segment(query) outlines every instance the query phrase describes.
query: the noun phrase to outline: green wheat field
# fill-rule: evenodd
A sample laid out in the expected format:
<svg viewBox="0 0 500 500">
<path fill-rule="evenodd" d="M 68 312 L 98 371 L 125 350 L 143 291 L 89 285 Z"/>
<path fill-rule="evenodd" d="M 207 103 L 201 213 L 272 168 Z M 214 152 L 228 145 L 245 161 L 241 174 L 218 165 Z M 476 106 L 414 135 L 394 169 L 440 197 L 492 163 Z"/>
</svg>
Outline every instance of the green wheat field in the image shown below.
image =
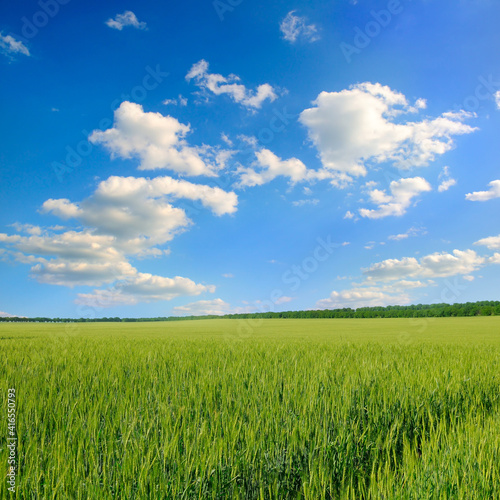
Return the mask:
<svg viewBox="0 0 500 500">
<path fill-rule="evenodd" d="M 500 317 L 398 319 L 210 320 L 150 323 L 30 324 L 0 324 L 2 417 L 0 430 L 1 498 L 44 499 L 405 499 L 500 499 Z M 16 493 L 7 491 L 7 392 L 15 387 L 18 471 Z"/>
</svg>

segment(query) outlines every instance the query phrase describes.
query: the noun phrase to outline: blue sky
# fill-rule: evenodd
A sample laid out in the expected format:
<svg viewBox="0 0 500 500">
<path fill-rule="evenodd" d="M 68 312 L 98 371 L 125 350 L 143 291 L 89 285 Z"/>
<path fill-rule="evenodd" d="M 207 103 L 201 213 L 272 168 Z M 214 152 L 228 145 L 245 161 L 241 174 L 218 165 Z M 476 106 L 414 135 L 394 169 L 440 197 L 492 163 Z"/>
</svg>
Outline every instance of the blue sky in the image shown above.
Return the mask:
<svg viewBox="0 0 500 500">
<path fill-rule="evenodd" d="M 499 300 L 500 254 L 498 135 L 500 120 L 499 4 L 491 0 L 433 1 L 429 0 L 272 2 L 241 0 L 166 2 L 48 0 L 19 2 L 7 0 L 0 7 L 1 186 L 0 255 L 1 276 L 0 311 L 2 315 L 83 317 L 122 316 L 134 317 L 488 300 Z"/>
</svg>

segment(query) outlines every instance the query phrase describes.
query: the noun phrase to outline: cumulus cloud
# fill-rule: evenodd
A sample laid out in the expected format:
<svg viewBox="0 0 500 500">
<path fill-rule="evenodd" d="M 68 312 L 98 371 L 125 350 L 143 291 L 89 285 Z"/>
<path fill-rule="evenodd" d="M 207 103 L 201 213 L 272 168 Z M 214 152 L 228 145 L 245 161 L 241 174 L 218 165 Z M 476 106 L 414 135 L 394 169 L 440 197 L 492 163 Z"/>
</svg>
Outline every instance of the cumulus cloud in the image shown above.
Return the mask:
<svg viewBox="0 0 500 500">
<path fill-rule="evenodd" d="M 232 214 L 237 210 L 238 196 L 233 192 L 227 192 L 217 187 L 211 187 L 169 177 L 158 177 L 154 179 L 112 176 L 99 184 L 95 192 L 88 198 L 77 204 L 72 203 L 65 199 L 59 200 L 48 199 L 43 205 L 41 211 L 65 218 L 76 218 L 99 235 L 106 235 L 115 238 L 114 245 L 127 253 L 136 254 L 147 248 L 170 241 L 175 235 L 189 227 L 191 222 L 183 209 L 172 206 L 170 202 L 181 198 L 193 201 L 198 201 L 216 215 Z"/>
<path fill-rule="evenodd" d="M 16 225 L 24 234 L 9 235 L 0 233 L 0 241 L 8 250 L 3 249 L 3 257 L 9 257 L 19 262 L 32 265 L 31 276 L 42 283 L 67 286 L 99 286 L 124 280 L 124 283 L 115 285 L 112 292 L 99 290 L 87 296 L 88 302 L 100 300 L 110 304 L 127 304 L 139 301 L 168 300 L 184 291 L 189 295 L 195 295 L 204 291 L 210 291 L 209 287 L 198 285 L 187 278 L 157 277 L 138 272 L 128 261 L 130 255 L 138 258 L 164 255 L 165 251 L 158 248 L 192 224 L 184 209 L 175 207 L 170 203 L 180 199 L 197 202 L 218 216 L 235 213 L 238 201 L 236 194 L 221 189 L 174 179 L 170 177 L 158 177 L 153 179 L 113 176 L 100 183 L 94 193 L 76 204 L 67 199 L 49 199 L 42 205 L 41 212 L 65 219 L 75 219 L 84 226 L 82 230 L 66 230 L 57 226 L 51 230 L 29 225 Z M 62 229 L 62 233 L 53 232 Z"/>
<path fill-rule="evenodd" d="M 331 173 L 323 169 L 318 171 L 313 170 L 306 167 L 303 162 L 296 158 L 292 158 L 284 161 L 268 149 L 262 149 L 259 151 L 255 152 L 256 160 L 251 167 L 238 167 L 237 172 L 241 179 L 236 183 L 236 187 L 251 187 L 265 184 L 281 176 L 289 179 L 291 185 L 301 182 L 320 180 L 327 179 L 332 177 Z"/>
<path fill-rule="evenodd" d="M 474 192 L 466 194 L 466 199 L 470 201 L 486 201 L 500 197 L 500 180 L 494 180 L 489 183 L 490 189 L 487 191 L 482 191 Z"/>
<path fill-rule="evenodd" d="M 314 24 L 307 24 L 307 18 L 299 16 L 294 13 L 297 11 L 290 11 L 282 21 L 280 24 L 280 28 L 284 39 L 292 43 L 294 43 L 300 40 L 311 42 L 319 40 L 318 29 Z"/>
<path fill-rule="evenodd" d="M 79 304 L 87 305 L 95 307 L 109 307 L 121 305 L 132 305 L 142 302 L 149 303 L 164 300 L 168 301 L 180 296 L 193 296 L 198 295 L 204 292 L 215 292 L 215 287 L 211 285 L 207 286 L 196 283 L 190 279 L 178 276 L 171 278 L 136 272 L 133 276 L 128 277 L 117 283 L 111 289 L 95 290 L 89 294 L 79 294 L 75 302 Z"/>
<path fill-rule="evenodd" d="M 452 178 L 449 171 L 449 167 L 445 166 L 443 170 L 439 176 L 439 178 L 441 181 L 440 185 L 438 187 L 438 192 L 442 192 L 446 191 L 457 183 L 455 179 Z"/>
<path fill-rule="evenodd" d="M 333 291 L 328 298 L 319 300 L 315 306 L 321 309 L 352 308 L 410 304 L 411 300 L 407 290 L 429 286 L 428 283 L 423 283 L 419 281 L 409 281 L 403 280 L 387 286 L 372 286 L 361 284 L 354 284 L 350 289 L 339 291 Z"/>
<path fill-rule="evenodd" d="M 255 91 L 247 89 L 245 85 L 241 84 L 238 76 L 232 74 L 227 77 L 221 75 L 208 72 L 209 66 L 208 62 L 201 59 L 198 63 L 194 64 L 186 76 L 187 81 L 193 80 L 202 91 L 209 91 L 216 95 L 226 94 L 235 102 L 240 104 L 246 107 L 256 109 L 261 108 L 263 102 L 267 100 L 272 102 L 277 98 L 277 94 L 271 85 L 266 83 L 259 85 Z"/>
<path fill-rule="evenodd" d="M 359 210 L 360 216 L 375 219 L 391 216 L 399 216 L 404 215 L 411 204 L 414 198 L 422 193 L 432 190 L 430 185 L 423 177 L 416 177 L 414 178 L 406 178 L 391 182 L 390 189 L 391 194 L 387 194 L 385 190 L 374 189 L 369 192 L 371 202 L 379 206 L 377 209 L 369 209 L 363 208 Z"/>
<path fill-rule="evenodd" d="M 105 131 L 95 130 L 89 137 L 90 142 L 103 145 L 110 152 L 112 156 L 127 159 L 136 158 L 140 160 L 139 170 L 152 170 L 161 168 L 170 169 L 177 173 L 193 176 L 197 175 L 216 176 L 217 165 L 213 158 L 220 151 L 208 146 L 194 147 L 188 145 L 185 138 L 190 131 L 190 126 L 180 123 L 177 119 L 154 112 L 144 112 L 142 105 L 124 101 L 114 113 L 114 127 Z"/>
<path fill-rule="evenodd" d="M 493 236 L 481 239 L 473 244 L 477 245 L 480 245 L 485 246 L 489 249 L 496 250 L 500 250 L 500 235 L 496 236 Z"/>
<path fill-rule="evenodd" d="M 27 47 L 20 41 L 16 39 L 10 35 L 4 35 L 0 31 L 0 50 L 8 55 L 21 54 L 28 56 L 30 56 L 30 53 Z"/>
<path fill-rule="evenodd" d="M 322 92 L 313 103 L 314 107 L 304 110 L 300 116 L 300 122 L 307 127 L 310 140 L 317 148 L 324 167 L 337 173 L 340 182 L 350 182 L 353 177 L 366 175 L 368 167 L 390 161 L 394 166 L 404 169 L 428 165 L 437 156 L 445 153 L 454 146 L 452 136 L 470 133 L 476 129 L 462 122 L 474 115 L 464 112 L 447 112 L 434 119 L 426 118 L 419 121 L 402 121 L 400 115 L 417 112 L 423 107 L 421 99 L 411 106 L 404 95 L 378 83 L 364 82 L 338 92 Z"/>
<path fill-rule="evenodd" d="M 486 262 L 486 258 L 479 256 L 474 250 L 453 250 L 452 254 L 445 252 L 438 252 L 422 257 L 419 262 L 415 257 L 405 257 L 401 259 L 388 259 L 375 264 L 363 270 L 363 274 L 368 280 L 373 282 L 380 281 L 384 282 L 409 278 L 430 278 L 447 277 L 457 275 L 467 275 L 481 267 Z"/>
<path fill-rule="evenodd" d="M 219 298 L 211 300 L 203 300 L 186 304 L 182 306 L 177 306 L 173 308 L 173 315 L 185 316 L 220 315 L 230 314 L 232 311 L 231 305 Z"/>
<path fill-rule="evenodd" d="M 129 26 L 142 30 L 148 29 L 145 22 L 139 22 L 135 14 L 131 11 L 126 11 L 121 14 L 117 14 L 114 19 L 112 18 L 106 21 L 106 25 L 111 28 L 116 29 L 121 31 L 125 27 Z"/>
</svg>

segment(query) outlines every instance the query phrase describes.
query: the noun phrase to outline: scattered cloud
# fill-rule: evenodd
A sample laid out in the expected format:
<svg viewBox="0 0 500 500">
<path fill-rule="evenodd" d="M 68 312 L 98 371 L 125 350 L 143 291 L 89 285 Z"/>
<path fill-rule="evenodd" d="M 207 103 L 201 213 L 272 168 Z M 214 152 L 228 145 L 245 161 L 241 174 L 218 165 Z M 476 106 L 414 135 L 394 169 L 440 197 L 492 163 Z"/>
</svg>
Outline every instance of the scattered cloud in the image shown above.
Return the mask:
<svg viewBox="0 0 500 500">
<path fill-rule="evenodd" d="M 197 86 L 203 91 L 209 91 L 216 95 L 226 94 L 234 101 L 248 108 L 259 109 L 264 101 L 268 100 L 272 102 L 277 98 L 277 94 L 271 85 L 266 83 L 259 85 L 255 91 L 250 90 L 240 83 L 240 78 L 232 74 L 227 77 L 218 74 L 208 73 L 209 63 L 202 59 L 198 63 L 194 64 L 186 76 L 187 81 L 194 80 Z"/>
<path fill-rule="evenodd" d="M 231 273 L 225 273 L 221 275 L 225 278 L 234 278 L 234 275 Z"/>
<path fill-rule="evenodd" d="M 493 236 L 481 239 L 473 244 L 477 245 L 480 245 L 485 246 L 489 249 L 496 250 L 500 250 L 500 235 L 496 236 Z"/>
<path fill-rule="evenodd" d="M 455 185 L 456 185 L 457 181 L 450 176 L 449 167 L 445 166 L 443 170 L 439 176 L 439 178 L 441 182 L 438 188 L 438 192 L 442 192 L 446 191 L 451 187 Z"/>
<path fill-rule="evenodd" d="M 331 178 L 331 173 L 323 169 L 318 171 L 307 168 L 301 160 L 294 158 L 283 160 L 268 149 L 262 149 L 259 151 L 255 152 L 256 160 L 251 167 L 240 167 L 236 170 L 241 179 L 237 182 L 236 187 L 248 187 L 259 186 L 269 182 L 280 176 L 288 178 L 291 185 L 301 182 L 309 182 Z"/>
<path fill-rule="evenodd" d="M 499 90 L 494 94 L 495 102 L 498 110 L 499 109 L 500 111 L 500 90 Z"/>
<path fill-rule="evenodd" d="M 489 183 L 490 189 L 487 191 L 480 191 L 466 194 L 466 200 L 473 201 L 486 201 L 497 198 L 500 198 L 500 180 L 494 180 Z"/>
<path fill-rule="evenodd" d="M 193 176 L 200 175 L 215 176 L 218 168 L 216 157 L 222 151 L 208 146 L 192 147 L 187 144 L 185 137 L 190 131 L 190 126 L 182 124 L 175 118 L 152 112 L 144 112 L 141 105 L 125 101 L 120 106 L 114 113 L 114 126 L 106 131 L 94 130 L 88 138 L 94 144 L 101 144 L 111 153 L 112 158 L 117 157 L 126 159 L 135 158 L 140 158 L 139 170 L 169 169 L 177 173 Z"/>
<path fill-rule="evenodd" d="M 6 312 L 0 311 L 0 317 L 6 318 L 21 317 L 25 317 L 23 316 L 19 316 L 11 314 Z"/>
<path fill-rule="evenodd" d="M 411 204 L 413 199 L 424 192 L 431 191 L 431 186 L 424 178 L 420 177 L 402 179 L 391 182 L 390 187 L 391 195 L 387 194 L 385 190 L 381 190 L 375 189 L 369 192 L 371 202 L 379 206 L 377 209 L 369 209 L 363 208 L 359 210 L 360 216 L 375 219 L 391 216 L 399 216 L 404 215 Z"/>
<path fill-rule="evenodd" d="M 427 234 L 427 232 L 425 228 L 421 228 L 411 227 L 409 230 L 404 233 L 399 234 L 395 235 L 389 235 L 388 240 L 398 241 L 409 238 L 409 237 L 413 237 Z"/>
<path fill-rule="evenodd" d="M 318 28 L 313 24 L 307 24 L 307 18 L 299 16 L 294 13 L 297 11 L 290 11 L 282 21 L 280 24 L 280 28 L 284 39 L 292 43 L 302 40 L 308 42 L 313 42 L 319 40 Z"/>
<path fill-rule="evenodd" d="M 387 286 L 367 286 L 363 284 L 355 284 L 349 289 L 341 291 L 333 291 L 328 298 L 319 300 L 316 305 L 319 309 L 354 308 L 394 305 L 402 305 L 409 304 L 411 301 L 408 291 L 412 289 L 425 287 L 429 284 L 418 281 L 409 281 L 403 280 Z"/>
<path fill-rule="evenodd" d="M 338 92 L 322 92 L 313 103 L 314 107 L 304 110 L 298 120 L 307 127 L 309 138 L 318 150 L 324 168 L 336 173 L 339 184 L 351 182 L 353 177 L 366 176 L 368 167 L 390 161 L 397 168 L 406 169 L 428 165 L 438 155 L 444 154 L 454 146 L 452 136 L 471 133 L 477 129 L 465 124 L 464 120 L 474 115 L 463 111 L 445 113 L 434 119 L 425 118 L 420 121 L 402 121 L 401 115 L 419 112 L 423 101 L 417 100 L 415 105 L 411 106 L 404 95 L 378 83 L 364 82 Z"/>
<path fill-rule="evenodd" d="M 211 300 L 203 300 L 187 304 L 183 306 L 177 306 L 172 309 L 174 315 L 184 316 L 213 315 L 223 315 L 232 313 L 230 304 L 219 298 Z"/>
<path fill-rule="evenodd" d="M 162 103 L 162 104 L 167 105 L 174 105 L 183 107 L 188 105 L 188 99 L 179 94 L 178 98 L 176 99 L 165 99 Z"/>
<path fill-rule="evenodd" d="M 352 219 L 356 218 L 356 215 L 350 211 L 347 211 L 344 216 L 344 219 Z"/>
<path fill-rule="evenodd" d="M 135 14 L 131 11 L 126 11 L 121 14 L 117 14 L 114 19 L 112 17 L 104 23 L 109 27 L 121 31 L 125 27 L 130 26 L 138 29 L 143 30 L 147 29 L 147 24 L 144 22 L 139 22 Z"/>
<path fill-rule="evenodd" d="M 22 54 L 30 57 L 29 49 L 24 45 L 22 41 L 17 40 L 10 35 L 4 35 L 0 31 L 0 51 L 9 56 L 17 54 Z"/>
<path fill-rule="evenodd" d="M 294 298 L 293 297 L 283 296 L 281 297 L 280 297 L 274 301 L 274 304 L 279 305 L 283 304 L 288 303 L 294 300 Z"/>
<path fill-rule="evenodd" d="M 453 250 L 452 254 L 445 252 L 438 252 L 422 257 L 419 262 L 415 257 L 405 257 L 401 259 L 388 259 L 378 263 L 374 264 L 368 268 L 362 270 L 365 277 L 370 282 L 399 280 L 407 278 L 431 278 L 446 277 L 458 275 L 468 275 L 482 266 L 486 262 L 486 258 L 479 256 L 474 250 Z"/>
<path fill-rule="evenodd" d="M 152 275 L 148 273 L 135 273 L 135 274 L 117 283 L 111 289 L 97 290 L 89 294 L 79 294 L 75 302 L 78 304 L 88 305 L 94 307 L 111 307 L 121 305 L 132 305 L 142 302 L 149 303 L 163 300 L 167 301 L 180 296 L 191 296 L 198 295 L 204 292 L 214 292 L 216 287 L 197 284 L 190 279 L 177 276 L 173 278 Z"/>
<path fill-rule="evenodd" d="M 294 206 L 299 207 L 307 205 L 315 205 L 319 204 L 320 199 L 303 199 L 301 200 L 293 201 L 292 204 Z"/>
</svg>

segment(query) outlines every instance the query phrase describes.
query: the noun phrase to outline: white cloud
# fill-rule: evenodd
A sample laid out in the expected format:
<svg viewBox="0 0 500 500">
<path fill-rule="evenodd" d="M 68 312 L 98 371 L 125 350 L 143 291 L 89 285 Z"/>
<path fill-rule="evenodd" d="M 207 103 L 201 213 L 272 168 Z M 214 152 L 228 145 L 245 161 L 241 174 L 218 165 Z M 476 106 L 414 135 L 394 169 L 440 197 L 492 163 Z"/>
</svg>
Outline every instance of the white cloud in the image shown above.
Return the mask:
<svg viewBox="0 0 500 500">
<path fill-rule="evenodd" d="M 71 287 L 77 285 L 99 286 L 106 283 L 110 283 L 133 275 L 137 272 L 129 263 L 124 261 L 112 262 L 88 262 L 81 260 L 74 261 L 58 258 L 42 263 L 37 264 L 31 268 L 31 276 L 41 283 Z"/>
<path fill-rule="evenodd" d="M 139 22 L 135 14 L 131 11 L 126 11 L 121 14 L 117 14 L 114 19 L 112 17 L 105 23 L 108 27 L 119 30 L 121 31 L 124 27 L 129 26 L 143 30 L 148 28 L 145 22 Z"/>
<path fill-rule="evenodd" d="M 369 166 L 391 161 L 397 167 L 405 169 L 428 165 L 436 156 L 444 153 L 454 147 L 452 136 L 470 133 L 476 130 L 462 122 L 473 115 L 463 112 L 447 112 L 434 119 L 426 118 L 420 121 L 394 121 L 401 114 L 416 112 L 422 107 L 421 103 L 411 107 L 404 95 L 378 83 L 374 84 L 365 82 L 338 92 L 322 92 L 313 103 L 314 107 L 304 110 L 299 119 L 308 129 L 308 136 L 318 150 L 324 167 L 337 173 L 340 182 L 350 182 L 353 177 L 366 175 Z"/>
<path fill-rule="evenodd" d="M 439 178 L 441 182 L 438 188 L 438 192 L 442 192 L 446 191 L 451 187 L 455 185 L 456 185 L 457 181 L 450 176 L 449 167 L 445 166 L 443 170 L 439 176 Z"/>
<path fill-rule="evenodd" d="M 199 202 L 218 216 L 234 213 L 237 209 L 238 198 L 234 192 L 226 192 L 219 188 L 196 184 L 183 180 L 177 180 L 170 177 L 158 177 L 154 179 L 112 176 L 99 184 L 94 194 L 77 205 L 66 200 L 47 200 L 43 205 L 41 211 L 65 218 L 76 218 L 100 235 L 107 235 L 116 238 L 115 245 L 128 253 L 140 253 L 143 249 L 170 241 L 178 232 L 186 229 L 191 223 L 183 209 L 172 206 L 170 201 L 182 198 Z"/>
<path fill-rule="evenodd" d="M 356 217 L 355 214 L 349 211 L 347 211 L 344 216 L 344 219 L 352 219 Z"/>
<path fill-rule="evenodd" d="M 240 180 L 236 183 L 235 187 L 248 187 L 259 186 L 269 182 L 280 176 L 288 178 L 292 185 L 301 182 L 327 179 L 332 177 L 331 173 L 323 169 L 318 171 L 307 168 L 301 160 L 294 158 L 283 160 L 268 149 L 262 149 L 259 151 L 255 152 L 256 160 L 250 168 L 240 167 L 236 170 L 240 176 Z"/>
<path fill-rule="evenodd" d="M 500 111 L 500 90 L 494 94 L 495 102 L 498 110 L 499 109 Z"/>
<path fill-rule="evenodd" d="M 165 99 L 162 103 L 162 104 L 167 105 L 177 105 L 182 107 L 187 106 L 188 100 L 180 94 L 179 95 L 177 99 Z"/>
<path fill-rule="evenodd" d="M 457 275 L 468 275 L 479 268 L 486 262 L 485 258 L 480 256 L 473 250 L 453 250 L 452 254 L 445 252 L 438 252 L 422 257 L 419 262 L 415 257 L 405 257 L 401 259 L 388 259 L 375 264 L 363 270 L 363 274 L 371 282 L 399 280 L 406 278 L 430 278 L 447 277 Z"/>
<path fill-rule="evenodd" d="M 283 296 L 281 297 L 280 297 L 274 301 L 274 304 L 279 305 L 291 302 L 291 301 L 295 299 L 293 297 Z"/>
<path fill-rule="evenodd" d="M 178 174 L 216 176 L 217 166 L 211 160 L 220 151 L 207 146 L 197 147 L 192 147 L 187 144 L 184 137 L 190 132 L 190 126 L 182 124 L 175 118 L 152 112 L 144 112 L 141 105 L 125 101 L 120 106 L 114 113 L 114 127 L 105 131 L 95 130 L 89 137 L 90 142 L 104 145 L 110 152 L 112 156 L 127 159 L 135 157 L 140 158 L 139 170 L 151 170 L 161 168 L 171 169 Z"/>
<path fill-rule="evenodd" d="M 349 289 L 341 291 L 333 291 L 328 298 L 319 300 L 315 306 L 321 309 L 352 308 L 368 307 L 409 304 L 411 300 L 407 292 L 410 289 L 424 287 L 428 285 L 417 281 L 413 282 L 409 281 L 402 281 L 388 286 L 365 286 L 362 284 L 355 284 Z"/>
<path fill-rule="evenodd" d="M 159 257 L 167 252 L 156 247 L 169 241 L 192 224 L 184 209 L 172 206 L 171 201 L 182 199 L 199 203 L 219 216 L 236 212 L 237 200 L 236 193 L 226 192 L 219 188 L 196 184 L 167 177 L 158 177 L 153 179 L 113 176 L 99 184 L 94 193 L 79 203 L 73 203 L 67 199 L 49 199 L 43 205 L 41 211 L 66 219 L 75 218 L 85 227 L 81 230 L 67 230 L 59 234 L 52 231 L 65 228 L 56 227 L 49 230 L 34 226 L 16 224 L 17 229 L 29 235 L 12 235 L 0 234 L 0 242 L 10 250 L 2 252 L 2 258 L 10 257 L 19 262 L 32 265 L 31 276 L 43 283 L 68 286 L 82 285 L 95 286 L 126 279 L 126 285 L 116 285 L 111 298 L 108 292 L 96 291 L 98 298 L 104 293 L 108 302 L 129 303 L 133 291 L 138 301 L 159 300 L 177 294 L 176 290 L 188 290 L 190 295 L 206 290 L 186 278 L 163 278 L 139 273 L 128 261 L 128 257 Z M 150 281 L 152 289 L 161 290 L 148 298 L 146 289 Z"/>
<path fill-rule="evenodd" d="M 278 97 L 272 86 L 266 83 L 259 85 L 255 91 L 248 90 L 243 84 L 239 83 L 240 79 L 238 76 L 232 74 L 227 77 L 217 74 L 212 74 L 208 72 L 209 64 L 204 60 L 200 60 L 198 63 L 194 64 L 186 76 L 187 81 L 194 80 L 196 85 L 204 91 L 208 90 L 217 95 L 227 94 L 236 102 L 246 107 L 257 109 L 261 107 L 263 102 L 267 100 L 273 101 Z"/>
<path fill-rule="evenodd" d="M 121 305 L 132 305 L 142 302 L 146 303 L 165 300 L 167 301 L 180 296 L 191 296 L 198 295 L 204 292 L 215 292 L 215 287 L 211 285 L 207 286 L 201 284 L 197 284 L 190 279 L 178 276 L 170 278 L 152 275 L 148 273 L 137 273 L 115 284 L 111 289 L 97 290 L 89 294 L 79 294 L 75 302 L 81 304 L 97 307 L 109 307 Z"/>
<path fill-rule="evenodd" d="M 290 11 L 282 21 L 280 24 L 280 28 L 284 39 L 292 43 L 294 43 L 299 40 L 303 40 L 309 42 L 313 42 L 319 40 L 319 38 L 317 27 L 313 24 L 307 24 L 307 18 L 295 15 L 295 11 Z"/>
<path fill-rule="evenodd" d="M 176 315 L 184 316 L 219 315 L 231 314 L 232 310 L 230 304 L 219 298 L 211 300 L 203 300 L 187 304 L 183 306 L 177 306 L 173 308 L 173 313 Z"/>
<path fill-rule="evenodd" d="M 498 250 L 500 250 L 500 235 L 496 236 L 493 236 L 481 239 L 473 244 L 477 245 L 480 245 L 485 246 L 489 249 Z"/>
<path fill-rule="evenodd" d="M 30 57 L 30 53 L 28 49 L 21 41 L 17 40 L 10 35 L 5 35 L 5 37 L 1 31 L 0 34 L 0 49 L 8 55 L 17 54 L 22 54 Z"/>
<path fill-rule="evenodd" d="M 294 206 L 299 207 L 307 205 L 315 205 L 319 204 L 320 199 L 305 199 L 301 200 L 293 201 L 292 204 Z"/>
<path fill-rule="evenodd" d="M 371 200 L 374 204 L 378 205 L 378 209 L 369 209 L 363 208 L 359 210 L 360 216 L 375 219 L 391 216 L 400 216 L 404 214 L 411 204 L 413 199 L 420 194 L 431 190 L 431 186 L 426 180 L 421 177 L 410 178 L 402 179 L 396 181 L 392 181 L 390 185 L 391 194 L 389 196 L 385 190 L 381 190 L 375 189 L 369 192 Z"/>
<path fill-rule="evenodd" d="M 427 234 L 427 232 L 424 228 L 420 228 L 412 227 L 409 230 L 404 233 L 399 234 L 395 235 L 389 235 L 388 240 L 398 241 L 412 237 Z"/>
<path fill-rule="evenodd" d="M 6 318 L 21 317 L 25 317 L 23 316 L 19 316 L 11 314 L 6 312 L 0 311 L 0 317 Z"/>
<path fill-rule="evenodd" d="M 494 180 L 489 183 L 490 189 L 487 191 L 482 191 L 470 193 L 466 194 L 466 199 L 470 201 L 486 201 L 500 197 L 500 180 Z"/>
</svg>

